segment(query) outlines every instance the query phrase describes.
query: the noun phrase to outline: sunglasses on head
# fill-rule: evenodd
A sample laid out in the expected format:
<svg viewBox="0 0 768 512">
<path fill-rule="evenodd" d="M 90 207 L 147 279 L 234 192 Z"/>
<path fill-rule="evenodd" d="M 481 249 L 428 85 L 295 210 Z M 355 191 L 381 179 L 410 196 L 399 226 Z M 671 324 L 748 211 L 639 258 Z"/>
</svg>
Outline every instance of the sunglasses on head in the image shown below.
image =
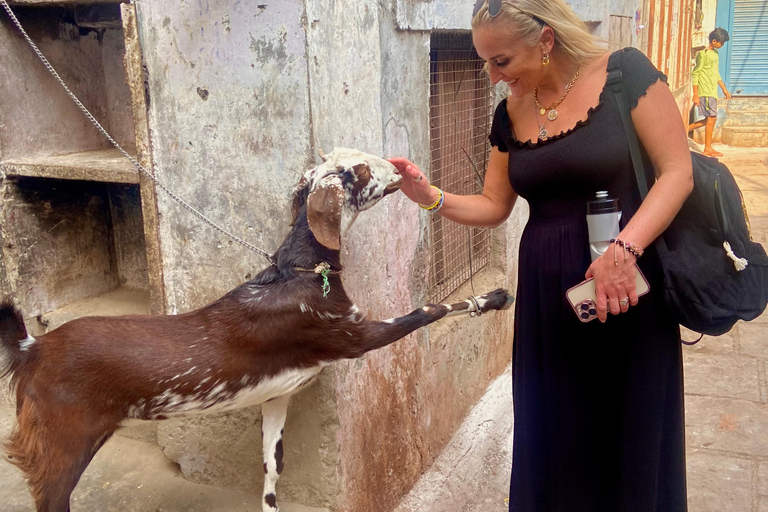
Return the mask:
<svg viewBox="0 0 768 512">
<path fill-rule="evenodd" d="M 474 6 L 472 17 L 474 18 L 486 2 L 488 3 L 488 12 L 490 17 L 493 18 L 497 16 L 500 12 L 502 4 L 504 0 L 477 0 Z M 509 3 L 519 11 L 535 20 L 539 25 L 544 26 L 545 22 L 539 18 L 522 10 L 514 4 Z"/>
<path fill-rule="evenodd" d="M 498 15 L 500 11 L 503 0 L 488 0 L 488 12 L 490 17 L 494 17 Z M 484 4 L 485 4 L 486 0 L 477 0 L 474 6 L 472 16 L 474 18 L 480 10 Z"/>
</svg>

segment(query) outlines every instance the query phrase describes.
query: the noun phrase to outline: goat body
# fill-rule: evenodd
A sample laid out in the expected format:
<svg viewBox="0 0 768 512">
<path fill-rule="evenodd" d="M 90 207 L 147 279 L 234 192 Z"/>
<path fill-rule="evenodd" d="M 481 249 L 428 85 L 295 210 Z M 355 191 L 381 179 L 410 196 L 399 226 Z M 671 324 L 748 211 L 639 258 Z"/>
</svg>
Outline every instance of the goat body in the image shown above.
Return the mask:
<svg viewBox="0 0 768 512">
<path fill-rule="evenodd" d="M 323 173 L 321 167 L 308 172 L 294 194 L 294 226 L 276 253 L 273 264 L 215 302 L 190 313 L 168 316 L 88 317 L 74 320 L 36 339 L 27 333 L 19 311 L 9 299 L 0 305 L 0 349 L 6 352 L 8 365 L 0 374 L 9 373 L 16 390 L 17 425 L 6 445 L 9 461 L 19 467 L 27 478 L 39 512 L 68 512 L 71 492 L 94 455 L 118 428 L 134 420 L 161 420 L 177 416 L 224 411 L 261 404 L 265 478 L 262 511 L 277 512 L 275 486 L 282 469 L 282 433 L 289 397 L 311 382 L 324 366 L 338 359 L 359 357 L 367 352 L 385 346 L 449 314 L 481 312 L 510 307 L 511 298 L 503 289 L 453 305 L 428 305 L 405 316 L 383 321 L 372 321 L 358 309 L 343 290 L 338 247 L 334 247 L 345 215 L 351 218 L 400 186 L 379 158 L 352 152 L 367 168 L 343 165 L 351 150 L 337 150 L 330 155 L 333 171 Z M 328 176 L 340 178 L 343 194 L 336 187 L 331 195 L 344 204 L 328 206 L 328 192 L 316 210 L 311 196 Z M 321 261 L 328 265 L 329 294 L 322 295 L 323 276 L 313 271 Z M 369 176 L 364 187 L 354 183 L 362 174 Z"/>
</svg>

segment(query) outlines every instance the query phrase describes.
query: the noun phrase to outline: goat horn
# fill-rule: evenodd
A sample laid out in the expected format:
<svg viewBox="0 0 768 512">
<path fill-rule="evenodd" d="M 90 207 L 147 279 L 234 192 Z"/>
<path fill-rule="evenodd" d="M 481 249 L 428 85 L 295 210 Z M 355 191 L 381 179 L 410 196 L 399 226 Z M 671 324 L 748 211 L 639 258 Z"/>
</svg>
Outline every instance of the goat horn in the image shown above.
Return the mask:
<svg viewBox="0 0 768 512">
<path fill-rule="evenodd" d="M 318 153 L 320 157 L 324 162 L 327 161 L 328 157 L 323 151 L 322 148 L 318 148 Z"/>
</svg>

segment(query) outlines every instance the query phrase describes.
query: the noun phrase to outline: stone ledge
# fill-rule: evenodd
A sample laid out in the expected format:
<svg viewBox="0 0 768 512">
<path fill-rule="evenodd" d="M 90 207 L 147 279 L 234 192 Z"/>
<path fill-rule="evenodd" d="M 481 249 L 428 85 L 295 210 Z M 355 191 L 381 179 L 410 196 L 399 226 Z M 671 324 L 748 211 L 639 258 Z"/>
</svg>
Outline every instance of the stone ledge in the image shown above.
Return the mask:
<svg viewBox="0 0 768 512">
<path fill-rule="evenodd" d="M 732 146 L 747 147 L 763 147 L 768 146 L 768 127 L 760 126 L 722 126 L 722 143 Z"/>
</svg>

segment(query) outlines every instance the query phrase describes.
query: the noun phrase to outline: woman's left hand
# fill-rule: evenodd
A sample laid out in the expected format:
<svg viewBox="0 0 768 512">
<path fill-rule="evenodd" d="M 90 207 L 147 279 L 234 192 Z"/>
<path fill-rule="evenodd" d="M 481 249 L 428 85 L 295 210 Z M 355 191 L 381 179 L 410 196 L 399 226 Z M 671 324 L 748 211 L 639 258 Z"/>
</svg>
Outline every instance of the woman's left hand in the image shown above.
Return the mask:
<svg viewBox="0 0 768 512">
<path fill-rule="evenodd" d="M 594 278 L 596 287 L 596 307 L 598 314 L 598 319 L 602 322 L 606 322 L 608 310 L 613 315 L 626 312 L 630 306 L 635 306 L 639 300 L 636 290 L 636 259 L 634 255 L 615 244 L 611 244 L 606 252 L 591 264 L 585 275 L 587 279 Z"/>
</svg>

